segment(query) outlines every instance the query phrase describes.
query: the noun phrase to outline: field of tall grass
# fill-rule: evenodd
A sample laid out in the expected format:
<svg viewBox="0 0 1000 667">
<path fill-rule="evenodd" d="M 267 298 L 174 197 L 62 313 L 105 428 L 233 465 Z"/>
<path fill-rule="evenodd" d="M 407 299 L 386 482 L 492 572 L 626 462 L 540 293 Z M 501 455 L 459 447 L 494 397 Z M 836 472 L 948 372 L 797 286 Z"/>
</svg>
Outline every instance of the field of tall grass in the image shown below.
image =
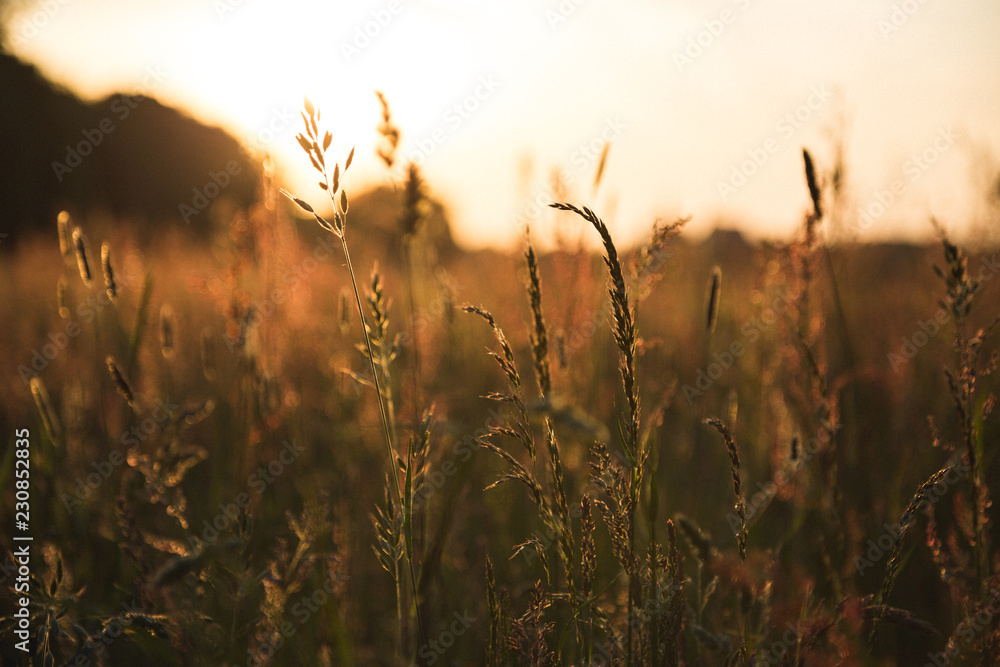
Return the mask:
<svg viewBox="0 0 1000 667">
<path fill-rule="evenodd" d="M 1000 550 L 991 496 L 1000 481 L 995 397 L 1000 293 L 996 248 L 966 248 L 950 242 L 941 225 L 934 246 L 828 244 L 826 227 L 845 214 L 831 170 L 804 153 L 803 186 L 811 204 L 794 239 L 750 246 L 724 234 L 695 245 L 682 232 L 685 220 L 654 223 L 641 246 L 620 248 L 601 214 L 578 201 L 556 202 L 531 228 L 554 224 L 590 236 L 600 247 L 563 241 L 542 252 L 526 233 L 521 255 L 446 250 L 426 228 L 432 188 L 416 167 L 394 164 L 396 131 L 385 106 L 383 160 L 404 178 L 385 201 L 349 196 L 352 156 L 334 156 L 319 111 L 307 103 L 300 143 L 330 201 L 306 201 L 264 179 L 260 204 L 199 245 L 165 231 L 152 242 L 107 220 L 60 216 L 46 232 L 0 257 L 6 291 L 0 296 L 3 452 L 0 656 L 4 665 L 994 665 L 1000 658 Z"/>
</svg>

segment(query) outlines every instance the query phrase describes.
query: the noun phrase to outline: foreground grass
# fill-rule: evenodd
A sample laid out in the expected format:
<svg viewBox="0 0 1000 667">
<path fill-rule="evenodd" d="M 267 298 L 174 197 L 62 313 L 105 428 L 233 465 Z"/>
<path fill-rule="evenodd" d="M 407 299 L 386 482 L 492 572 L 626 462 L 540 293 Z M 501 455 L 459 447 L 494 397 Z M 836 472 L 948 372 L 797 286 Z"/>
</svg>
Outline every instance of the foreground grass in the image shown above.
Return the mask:
<svg viewBox="0 0 1000 667">
<path fill-rule="evenodd" d="M 366 245 L 366 229 L 349 227 L 354 263 L 343 267 L 344 223 L 338 216 L 321 237 L 274 205 L 241 216 L 208 248 L 165 239 L 149 254 L 122 232 L 111 235 L 102 261 L 95 222 L 64 221 L 62 249 L 53 237 L 24 245 L 0 267 L 11 285 L 0 306 L 11 333 L 3 340 L 5 516 L 14 516 L 14 429 L 31 430 L 33 554 L 31 643 L 35 662 L 66 664 L 923 664 L 954 655 L 956 664 L 989 664 L 1000 655 L 998 560 L 990 492 L 999 480 L 993 403 L 998 295 L 995 254 L 968 255 L 949 241 L 933 248 L 823 246 L 823 192 L 808 154 L 805 184 L 814 202 L 798 237 L 781 246 L 689 245 L 673 225 L 658 225 L 642 247 L 620 250 L 597 211 L 568 203 L 551 212 L 591 228 L 601 241 L 603 258 L 573 247 L 541 254 L 528 242 L 521 258 L 484 253 L 442 259 L 420 230 L 419 174 L 413 170 L 395 211 L 404 231 L 399 249 Z M 339 168 L 323 177 L 340 215 L 347 215 Z M 18 664 L 13 620 L 3 624 L 3 663 Z M 328 144 L 315 127 L 303 137 L 317 163 Z M 14 609 L 8 559 L 2 609 Z"/>
</svg>

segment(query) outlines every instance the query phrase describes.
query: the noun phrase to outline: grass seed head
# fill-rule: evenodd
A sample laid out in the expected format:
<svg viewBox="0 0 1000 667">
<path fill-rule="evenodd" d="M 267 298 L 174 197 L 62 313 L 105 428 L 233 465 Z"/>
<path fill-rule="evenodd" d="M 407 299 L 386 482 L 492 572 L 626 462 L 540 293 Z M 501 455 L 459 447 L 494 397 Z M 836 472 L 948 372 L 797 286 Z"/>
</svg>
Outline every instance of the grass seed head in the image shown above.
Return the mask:
<svg viewBox="0 0 1000 667">
<path fill-rule="evenodd" d="M 385 95 L 380 91 L 375 91 L 382 109 L 382 119 L 377 129 L 382 138 L 382 142 L 377 151 L 378 157 L 391 169 L 395 163 L 396 157 L 396 152 L 400 138 L 400 131 L 393 123 L 390 109 Z"/>
<path fill-rule="evenodd" d="M 526 229 L 526 243 L 525 258 L 528 271 L 527 287 L 533 319 L 533 326 L 530 336 L 534 363 L 540 394 L 547 397 L 551 391 L 551 382 L 550 367 L 548 359 L 548 341 L 547 330 L 541 306 L 541 290 L 538 261 L 530 236 L 530 232 Z"/>
<path fill-rule="evenodd" d="M 112 379 L 116 387 L 126 401 L 130 406 L 134 406 L 134 396 L 130 386 L 121 373 L 113 357 L 109 355 L 106 359 L 107 366 Z"/>
<path fill-rule="evenodd" d="M 73 251 L 73 241 L 71 229 L 71 219 L 67 211 L 61 211 L 57 217 L 57 224 L 60 253 L 65 260 L 69 261 Z"/>
<path fill-rule="evenodd" d="M 102 244 L 101 257 L 101 262 L 106 289 L 109 299 L 113 302 L 117 300 L 118 293 L 114 270 L 112 265 L 109 245 L 106 242 Z"/>
<path fill-rule="evenodd" d="M 713 426 L 723 436 L 730 459 L 730 466 L 735 495 L 737 500 L 736 507 L 740 522 L 740 526 L 736 534 L 740 556 L 742 560 L 746 559 L 747 549 L 746 545 L 748 532 L 745 513 L 745 506 L 742 494 L 740 474 L 741 469 L 738 446 L 728 427 L 717 417 L 705 418 L 704 423 Z"/>
<path fill-rule="evenodd" d="M 87 252 L 86 243 L 82 233 L 79 229 L 74 229 L 72 234 L 73 246 L 75 250 L 79 270 L 82 280 L 87 287 L 91 287 L 92 276 Z"/>
<path fill-rule="evenodd" d="M 893 543 L 890 549 L 888 563 L 877 605 L 877 614 L 873 622 L 870 635 L 874 637 L 901 566 L 902 557 L 902 541 L 916 517 L 917 512 L 929 509 L 932 505 L 928 497 L 933 497 L 936 486 L 952 472 L 953 467 L 946 467 L 936 472 L 923 483 L 914 494 L 900 519 Z"/>
<path fill-rule="evenodd" d="M 45 429 L 51 441 L 57 444 L 62 441 L 62 435 L 61 422 L 51 402 L 49 395 L 41 378 L 36 376 L 30 380 L 30 387 L 32 395 L 38 409 Z"/>
<path fill-rule="evenodd" d="M 718 319 L 719 305 L 721 293 L 721 268 L 717 265 L 713 268 L 709 288 L 709 295 L 707 317 L 707 329 L 709 333 L 714 332 Z"/>
<path fill-rule="evenodd" d="M 820 220 L 823 215 L 821 203 L 821 191 L 818 183 L 816 171 L 813 158 L 806 148 L 802 150 L 803 155 L 805 175 L 814 210 L 813 214 L 815 221 Z"/>
<path fill-rule="evenodd" d="M 624 391 L 629 408 L 629 415 L 625 429 L 625 445 L 631 457 L 639 457 L 639 424 L 640 410 L 635 373 L 636 333 L 633 314 L 629 304 L 628 293 L 621 263 L 615 244 L 605 223 L 589 207 L 579 208 L 569 203 L 551 203 L 550 207 L 560 210 L 573 212 L 592 224 L 599 234 L 605 249 L 605 261 L 609 274 L 609 284 L 608 289 L 613 309 L 613 322 L 612 331 L 621 354 L 619 367 Z"/>
<path fill-rule="evenodd" d="M 966 254 L 961 248 L 954 244 L 941 231 L 943 251 L 947 268 L 943 270 L 935 264 L 933 267 L 936 274 L 946 283 L 947 291 L 947 301 L 941 304 L 954 314 L 958 322 L 962 322 L 970 312 L 974 294 L 980 286 L 977 280 L 970 278 L 968 270 L 968 258 Z"/>
<path fill-rule="evenodd" d="M 172 308 L 169 304 L 165 304 L 161 307 L 160 316 L 160 335 L 161 353 L 165 358 L 169 358 L 173 355 L 174 349 L 175 316 Z"/>
<path fill-rule="evenodd" d="M 592 512 L 592 499 L 585 493 L 581 498 L 581 512 L 580 516 L 581 526 L 581 558 L 582 562 L 581 577 L 582 593 L 586 598 L 592 594 L 597 566 L 597 557 L 594 539 L 595 525 Z"/>
<path fill-rule="evenodd" d="M 607 141 L 605 141 L 601 151 L 595 176 L 592 188 L 592 192 L 596 192 L 602 180 L 604 173 L 610 148 L 611 144 Z"/>
<path fill-rule="evenodd" d="M 403 207 L 399 220 L 399 225 L 405 241 L 411 238 L 419 231 L 419 224 L 421 220 L 421 206 L 424 199 L 424 186 L 419 167 L 411 161 L 407 166 L 406 182 L 403 197 Z"/>
<path fill-rule="evenodd" d="M 503 332 L 496 323 L 494 317 L 489 311 L 477 306 L 466 305 L 461 308 L 463 312 L 479 315 L 489 324 L 501 348 L 502 356 L 491 352 L 491 354 L 501 367 L 513 387 L 518 390 L 522 384 L 516 366 L 512 349 Z"/>
<path fill-rule="evenodd" d="M 712 546 L 710 537 L 691 519 L 682 514 L 676 517 L 677 523 L 690 544 L 697 560 L 702 564 L 706 564 L 713 558 L 714 550 Z"/>
<path fill-rule="evenodd" d="M 71 312 L 68 303 L 68 299 L 67 292 L 68 284 L 65 277 L 60 277 L 57 283 L 57 302 L 59 315 L 64 319 L 69 319 Z"/>
</svg>

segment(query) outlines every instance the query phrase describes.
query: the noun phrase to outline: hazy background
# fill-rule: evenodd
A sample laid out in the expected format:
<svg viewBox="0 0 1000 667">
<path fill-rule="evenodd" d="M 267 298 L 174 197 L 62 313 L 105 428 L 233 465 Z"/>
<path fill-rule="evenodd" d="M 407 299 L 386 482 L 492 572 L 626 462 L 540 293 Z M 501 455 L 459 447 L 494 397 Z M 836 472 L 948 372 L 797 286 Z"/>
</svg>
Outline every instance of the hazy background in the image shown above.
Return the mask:
<svg viewBox="0 0 1000 667">
<path fill-rule="evenodd" d="M 512 244 L 537 203 L 552 200 L 552 173 L 560 170 L 571 198 L 601 210 L 623 241 L 635 240 L 657 216 L 694 215 L 690 231 L 703 234 L 720 222 L 760 236 L 789 235 L 807 204 L 799 150 L 808 145 L 824 168 L 832 166 L 836 142 L 842 136 L 852 203 L 842 231 L 865 240 L 928 235 L 928 215 L 936 215 L 954 229 L 987 229 L 998 187 L 1000 130 L 1000 4 L 992 0 L 821 3 L 786 0 L 692 2 L 583 0 L 490 2 L 429 0 L 328 3 L 305 0 L 146 0 L 50 0 L 7 3 L 7 48 L 86 99 L 97 99 L 117 90 L 140 92 L 183 109 L 201 121 L 224 126 L 256 153 L 271 152 L 292 189 L 318 200 L 308 162 L 294 140 L 304 93 L 321 106 L 340 161 L 354 144 L 359 151 L 348 190 L 392 180 L 374 154 L 379 108 L 373 90 L 384 90 L 403 135 L 399 155 L 419 161 L 434 193 L 448 202 L 457 239 L 465 245 Z M 602 139 L 612 141 L 603 183 L 596 194 L 591 189 Z M 897 184 L 897 194 L 880 215 L 858 218 L 859 207 L 879 214 L 878 193 Z M 742 164 L 747 179 L 730 181 Z M 755 152 L 761 164 L 745 163 Z"/>
</svg>

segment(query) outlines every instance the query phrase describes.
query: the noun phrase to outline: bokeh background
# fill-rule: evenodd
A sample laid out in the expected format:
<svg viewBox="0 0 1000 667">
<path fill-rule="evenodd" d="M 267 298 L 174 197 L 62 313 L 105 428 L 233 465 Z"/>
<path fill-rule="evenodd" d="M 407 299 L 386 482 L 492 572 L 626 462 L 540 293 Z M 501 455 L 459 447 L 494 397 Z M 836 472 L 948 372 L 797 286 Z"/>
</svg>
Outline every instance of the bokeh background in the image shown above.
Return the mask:
<svg viewBox="0 0 1000 667">
<path fill-rule="evenodd" d="M 986 0 L 810 3 L 787 0 L 410 2 L 0 0 L 0 435 L 0 518 L 15 514 L 16 428 L 31 431 L 32 656 L 15 650 L 13 524 L 0 526 L 0 664 L 235 665 L 587 664 L 625 664 L 628 627 L 633 628 L 633 664 L 924 665 L 957 651 L 955 664 L 994 665 L 1000 657 L 1000 568 L 996 405 L 996 326 L 1000 309 L 1000 5 Z M 547 207 L 554 200 L 592 207 L 611 229 L 636 322 L 635 361 L 643 443 L 651 453 L 631 519 L 642 568 L 629 588 L 596 471 L 599 441 L 625 476 L 633 471 L 623 446 L 626 405 L 600 236 L 581 216 Z M 355 157 L 340 183 L 349 193 L 350 266 L 339 240 L 281 195 L 285 187 L 331 218 L 330 205 L 298 140 L 306 104 L 322 110 L 318 135 L 332 132 L 326 166 Z M 414 586 L 384 569 L 388 475 L 409 460 L 421 493 L 412 515 Z M 460 309 L 469 303 L 490 310 L 510 347 L 535 454 L 498 431 L 490 438 L 510 459 L 482 448 L 476 438 L 517 417 L 496 392 L 515 391 L 486 349 L 506 353 L 485 321 Z M 488 488 L 516 462 L 537 478 L 549 508 L 557 505 L 557 457 L 576 547 L 568 569 L 538 506 L 517 482 Z M 393 423 L 385 429 L 363 346 L 366 332 L 383 334 L 381 381 Z M 748 504 L 747 558 L 738 555 L 734 474 Z M 977 472 L 922 488 L 936 472 L 973 456 Z M 541 293 L 532 306 L 525 231 L 530 224 Z M 703 421 L 719 417 L 740 446 L 738 471 L 722 437 Z M 571 599 L 570 574 L 581 584 L 588 570 L 593 594 Z M 547 358 L 551 387 L 540 390 L 540 356 Z M 582 520 L 584 497 L 594 502 L 594 525 Z M 880 598 L 891 606 L 872 636 Z M 647 615 L 636 631 L 628 601 Z M 536 355 L 544 321 L 548 354 Z"/>
<path fill-rule="evenodd" d="M 339 155 L 358 145 L 355 188 L 385 179 L 373 150 L 379 107 L 372 90 L 385 92 L 403 133 L 400 156 L 418 161 L 450 206 L 458 240 L 466 246 L 513 245 L 539 194 L 552 190 L 553 172 L 586 196 L 604 139 L 611 142 L 601 203 L 614 209 L 613 224 L 626 241 L 636 241 L 655 216 L 694 215 L 689 232 L 704 235 L 720 221 L 758 236 L 777 238 L 789 233 L 806 201 L 795 180 L 804 144 L 829 162 L 839 151 L 850 166 L 851 210 L 867 209 L 898 180 L 904 185 L 883 214 L 843 222 L 842 235 L 867 239 L 928 238 L 930 229 L 919 221 L 933 213 L 967 229 L 995 195 L 1000 136 L 999 7 L 989 0 L 809 3 L 786 0 L 730 0 L 706 2 L 513 1 L 497 6 L 482 2 L 270 2 L 266 0 L 39 2 L 4 2 L 5 48 L 88 102 L 116 92 L 141 92 L 211 125 L 225 127 L 258 158 L 267 151 L 278 161 L 282 178 L 304 190 L 313 180 L 293 138 L 304 93 L 325 110 Z"/>
</svg>

